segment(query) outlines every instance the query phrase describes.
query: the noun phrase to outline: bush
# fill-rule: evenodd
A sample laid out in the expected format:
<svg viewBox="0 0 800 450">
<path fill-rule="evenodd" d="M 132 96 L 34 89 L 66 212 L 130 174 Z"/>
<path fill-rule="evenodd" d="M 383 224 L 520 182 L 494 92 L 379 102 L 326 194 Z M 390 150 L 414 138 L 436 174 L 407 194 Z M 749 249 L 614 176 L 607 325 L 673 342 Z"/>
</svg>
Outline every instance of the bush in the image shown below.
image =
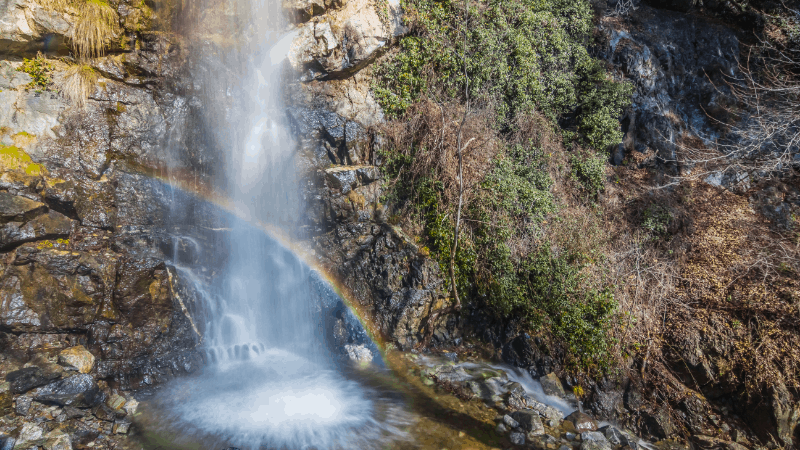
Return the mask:
<svg viewBox="0 0 800 450">
<path fill-rule="evenodd" d="M 32 77 L 32 81 L 25 87 L 39 91 L 46 90 L 52 82 L 50 73 L 53 69 L 52 65 L 48 62 L 40 52 L 34 59 L 24 59 L 22 65 L 16 70 L 26 73 Z"/>
<path fill-rule="evenodd" d="M 466 79 L 463 68 L 465 56 L 463 38 L 466 32 L 467 48 L 466 63 L 469 80 L 469 98 L 477 105 L 490 105 L 496 112 L 498 130 L 509 130 L 517 117 L 539 111 L 554 122 L 563 114 L 577 112 L 580 129 L 591 145 L 602 146 L 620 138 L 618 118 L 629 102 L 631 88 L 608 79 L 604 67 L 590 57 L 584 45 L 592 28 L 592 13 L 588 1 L 554 0 L 510 0 L 499 2 L 484 0 L 472 0 L 468 23 L 465 30 L 463 2 L 450 0 L 407 0 L 404 5 L 415 26 L 414 35 L 403 38 L 395 55 L 378 67 L 373 90 L 378 101 L 390 117 L 397 117 L 424 93 L 434 95 L 440 91 L 449 96 L 463 96 Z"/>
<path fill-rule="evenodd" d="M 579 151 L 570 156 L 570 161 L 572 168 L 572 175 L 581 185 L 584 191 L 591 197 L 595 197 L 604 189 L 605 179 L 605 170 L 606 158 L 600 155 L 594 154 L 588 151 Z"/>
<path fill-rule="evenodd" d="M 656 204 L 650 204 L 644 211 L 641 226 L 655 237 L 666 235 L 667 233 L 668 226 L 672 219 L 672 215 L 666 207 Z"/>
</svg>

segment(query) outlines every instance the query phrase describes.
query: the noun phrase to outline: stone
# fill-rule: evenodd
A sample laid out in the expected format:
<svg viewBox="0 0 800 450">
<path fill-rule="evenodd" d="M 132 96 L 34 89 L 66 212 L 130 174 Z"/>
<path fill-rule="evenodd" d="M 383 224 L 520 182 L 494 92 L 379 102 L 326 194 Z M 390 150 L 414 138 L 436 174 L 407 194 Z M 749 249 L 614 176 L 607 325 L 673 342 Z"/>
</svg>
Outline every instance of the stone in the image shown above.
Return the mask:
<svg viewBox="0 0 800 450">
<path fill-rule="evenodd" d="M 519 411 L 515 411 L 510 416 L 520 424 L 520 428 L 528 432 L 537 434 L 541 434 L 544 430 L 542 422 L 538 413 L 532 410 L 523 410 Z"/>
<path fill-rule="evenodd" d="M 133 398 L 127 400 L 125 404 L 124 409 L 127 413 L 127 414 L 132 416 L 135 415 L 139 404 L 139 402 Z"/>
<path fill-rule="evenodd" d="M 508 430 L 507 426 L 503 423 L 499 423 L 496 427 L 496 432 L 500 435 L 504 435 L 507 431 Z"/>
<path fill-rule="evenodd" d="M 113 411 L 118 411 L 124 407 L 126 403 L 126 399 L 122 396 L 118 394 L 114 394 L 107 400 L 106 405 L 109 406 Z"/>
<path fill-rule="evenodd" d="M 47 206 L 40 202 L 6 192 L 0 192 L 0 221 L 5 222 L 17 221 L 18 222 L 25 222 L 47 211 Z"/>
<path fill-rule="evenodd" d="M 8 249 L 27 242 L 39 241 L 39 240 L 68 238 L 71 232 L 73 221 L 62 214 L 55 211 L 48 211 L 47 213 L 42 214 L 27 222 L 10 222 L 0 226 L 0 249 Z"/>
<path fill-rule="evenodd" d="M 46 436 L 46 440 L 44 444 L 44 450 L 72 450 L 72 442 L 70 436 L 62 431 L 57 429 L 52 431 Z"/>
<path fill-rule="evenodd" d="M 518 422 L 508 415 L 504 415 L 502 419 L 504 424 L 508 427 L 514 429 L 518 428 L 520 426 L 519 422 Z"/>
<path fill-rule="evenodd" d="M 503 388 L 507 392 L 512 395 L 521 395 L 525 394 L 525 389 L 521 384 L 517 382 L 512 381 L 505 384 Z"/>
<path fill-rule="evenodd" d="M 347 354 L 351 361 L 358 363 L 368 363 L 373 360 L 373 356 L 371 351 L 363 344 L 356 345 L 348 344 L 344 346 Z"/>
<path fill-rule="evenodd" d="M 509 439 L 512 444 L 517 445 L 524 445 L 525 443 L 526 437 L 525 439 L 525 434 L 520 432 L 513 432 L 509 434 Z"/>
<path fill-rule="evenodd" d="M 545 394 L 550 396 L 565 397 L 565 393 L 561 381 L 558 376 L 551 372 L 551 373 L 539 378 L 539 381 Z"/>
<path fill-rule="evenodd" d="M 63 411 L 67 419 L 71 419 L 81 417 L 85 417 L 88 413 L 84 410 L 70 406 L 66 406 Z"/>
<path fill-rule="evenodd" d="M 15 413 L 20 416 L 24 417 L 28 415 L 32 402 L 32 398 L 28 396 L 20 396 L 16 398 L 15 405 Z"/>
<path fill-rule="evenodd" d="M 122 411 L 116 411 L 109 407 L 104 404 L 99 404 L 93 411 L 94 416 L 101 420 L 109 422 L 113 422 L 118 416 L 118 413 L 122 413 L 119 415 L 124 416 L 126 412 Z"/>
<path fill-rule="evenodd" d="M 113 429 L 113 433 L 118 434 L 127 434 L 129 431 L 131 426 L 131 422 L 126 420 L 118 420 L 114 422 Z"/>
<path fill-rule="evenodd" d="M 16 439 L 3 433 L 0 433 L 0 450 L 13 450 L 16 442 Z"/>
<path fill-rule="evenodd" d="M 65 349 L 60 352 L 58 358 L 59 364 L 69 369 L 76 370 L 83 374 L 88 374 L 94 366 L 95 358 L 86 348 L 81 345 Z"/>
<path fill-rule="evenodd" d="M 0 417 L 4 416 L 11 413 L 14 410 L 13 405 L 13 395 L 8 388 L 7 390 L 0 391 Z"/>
<path fill-rule="evenodd" d="M 561 420 L 563 416 L 562 412 L 556 408 L 537 401 L 530 395 L 527 394 L 523 396 L 524 403 L 527 405 L 527 408 L 536 411 L 540 416 L 549 420 Z"/>
<path fill-rule="evenodd" d="M 610 443 L 615 446 L 623 446 L 628 445 L 628 440 L 627 436 L 614 426 L 606 426 L 599 429 Z"/>
<path fill-rule="evenodd" d="M 602 433 L 595 431 L 586 431 L 581 433 L 581 450 L 612 450 L 612 446 Z"/>
<path fill-rule="evenodd" d="M 33 366 L 14 371 L 7 374 L 5 379 L 10 385 L 11 392 L 15 394 L 22 394 L 29 391 L 34 388 L 44 385 L 58 377 L 50 374 L 47 374 L 38 367 Z"/>
<path fill-rule="evenodd" d="M 569 441 L 573 441 L 579 436 L 572 432 L 570 432 L 569 431 L 564 434 L 565 439 L 566 439 Z"/>
<path fill-rule="evenodd" d="M 92 407 L 102 403 L 104 399 L 104 395 L 100 390 L 97 384 L 91 376 L 87 374 L 79 374 L 47 385 L 40 388 L 33 392 L 34 399 L 42 403 L 49 404 L 55 404 L 61 406 L 88 407 Z"/>
<path fill-rule="evenodd" d="M 16 448 L 26 448 L 35 447 L 43 444 L 43 430 L 38 424 L 27 422 L 24 423 L 17 439 Z"/>
<path fill-rule="evenodd" d="M 579 433 L 587 432 L 593 432 L 598 429 L 597 424 L 591 417 L 586 414 L 579 411 L 575 411 L 565 418 L 566 421 L 572 422 L 575 428 Z"/>
<path fill-rule="evenodd" d="M 465 371 L 463 367 L 450 365 L 444 365 L 436 368 L 436 372 L 435 375 L 440 382 L 458 383 L 471 379 L 470 375 Z"/>
<path fill-rule="evenodd" d="M 498 377 L 495 377 L 484 380 L 468 381 L 466 386 L 478 397 L 483 400 L 490 401 L 494 401 L 494 397 L 500 396 L 504 393 L 503 384 L 503 380 Z"/>
<path fill-rule="evenodd" d="M 572 447 L 571 447 L 567 445 L 562 445 L 557 449 L 560 450 L 573 450 Z"/>
</svg>

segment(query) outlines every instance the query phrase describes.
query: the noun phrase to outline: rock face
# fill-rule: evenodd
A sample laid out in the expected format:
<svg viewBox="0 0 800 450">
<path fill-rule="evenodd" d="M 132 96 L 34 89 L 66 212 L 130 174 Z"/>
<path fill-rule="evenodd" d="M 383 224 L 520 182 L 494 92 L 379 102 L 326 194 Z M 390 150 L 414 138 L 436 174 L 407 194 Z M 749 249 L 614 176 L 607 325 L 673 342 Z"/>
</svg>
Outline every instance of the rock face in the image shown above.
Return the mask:
<svg viewBox="0 0 800 450">
<path fill-rule="evenodd" d="M 629 80 L 634 83 L 636 89 L 631 110 L 622 122 L 625 135 L 623 146 L 625 152 L 655 150 L 662 163 L 674 171 L 679 170 L 676 149 L 682 145 L 692 145 L 686 139 L 693 137 L 708 143 L 720 137 L 721 131 L 706 113 L 721 113 L 731 100 L 725 86 L 726 77 L 733 77 L 738 70 L 739 43 L 734 31 L 722 25 L 694 15 L 655 9 L 642 5 L 623 22 L 612 17 L 603 18 L 599 27 L 604 43 L 600 52 L 602 58 L 612 63 Z"/>
</svg>

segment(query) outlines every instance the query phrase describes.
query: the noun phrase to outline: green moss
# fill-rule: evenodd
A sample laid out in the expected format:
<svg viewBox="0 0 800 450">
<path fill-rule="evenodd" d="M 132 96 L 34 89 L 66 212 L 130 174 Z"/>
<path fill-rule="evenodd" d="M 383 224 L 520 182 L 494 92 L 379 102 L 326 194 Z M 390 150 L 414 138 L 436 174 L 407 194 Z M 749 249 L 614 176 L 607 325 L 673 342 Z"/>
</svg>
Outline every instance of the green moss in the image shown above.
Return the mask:
<svg viewBox="0 0 800 450">
<path fill-rule="evenodd" d="M 43 166 L 33 162 L 29 155 L 22 150 L 14 146 L 4 146 L 0 145 L 0 163 L 5 170 L 23 170 L 27 175 L 36 176 L 40 176 L 44 171 Z"/>
</svg>

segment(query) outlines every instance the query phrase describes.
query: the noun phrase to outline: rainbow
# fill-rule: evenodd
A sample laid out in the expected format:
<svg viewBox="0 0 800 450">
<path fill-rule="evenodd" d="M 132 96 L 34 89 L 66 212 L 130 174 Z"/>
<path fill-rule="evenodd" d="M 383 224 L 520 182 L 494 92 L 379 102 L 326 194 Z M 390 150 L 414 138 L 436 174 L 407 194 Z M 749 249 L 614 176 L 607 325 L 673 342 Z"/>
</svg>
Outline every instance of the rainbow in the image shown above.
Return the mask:
<svg viewBox="0 0 800 450">
<path fill-rule="evenodd" d="M 374 324 L 369 314 L 357 303 L 351 300 L 354 296 L 348 288 L 333 274 L 331 269 L 322 264 L 308 248 L 295 241 L 279 227 L 253 219 L 250 215 L 235 206 L 228 197 L 218 191 L 202 179 L 198 180 L 196 173 L 185 171 L 176 171 L 163 168 L 154 168 L 128 162 L 129 166 L 138 174 L 143 175 L 190 195 L 197 199 L 210 203 L 241 220 L 261 230 L 286 248 L 290 250 L 321 277 L 333 290 L 356 317 L 359 321 L 371 340 L 376 344 L 385 362 L 388 348 L 387 342 Z"/>
</svg>

